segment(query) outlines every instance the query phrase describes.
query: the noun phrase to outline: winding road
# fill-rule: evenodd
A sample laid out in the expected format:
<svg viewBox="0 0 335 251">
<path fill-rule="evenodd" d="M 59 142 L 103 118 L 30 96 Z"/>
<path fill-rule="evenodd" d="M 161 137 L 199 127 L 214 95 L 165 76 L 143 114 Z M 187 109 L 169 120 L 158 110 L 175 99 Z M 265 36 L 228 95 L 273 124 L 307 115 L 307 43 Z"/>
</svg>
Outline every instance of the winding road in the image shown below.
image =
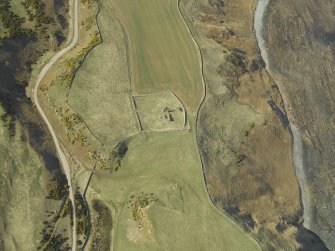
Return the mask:
<svg viewBox="0 0 335 251">
<path fill-rule="evenodd" d="M 52 136 L 56 149 L 57 153 L 65 174 L 66 175 L 69 188 L 69 196 L 72 204 L 73 212 L 72 240 L 72 251 L 76 250 L 77 239 L 76 232 L 76 223 L 75 202 L 74 193 L 72 185 L 71 176 L 71 171 L 70 166 L 66 157 L 64 153 L 61 148 L 55 132 L 52 126 L 44 112 L 39 102 L 38 97 L 38 91 L 42 80 L 45 76 L 48 71 L 55 62 L 61 57 L 75 46 L 78 41 L 79 35 L 79 29 L 78 6 L 78 0 L 74 0 L 73 31 L 73 36 L 70 44 L 54 55 L 50 61 L 44 66 L 42 70 L 38 76 L 35 86 L 33 90 L 33 99 L 37 109 L 41 116 L 45 122 Z"/>
</svg>

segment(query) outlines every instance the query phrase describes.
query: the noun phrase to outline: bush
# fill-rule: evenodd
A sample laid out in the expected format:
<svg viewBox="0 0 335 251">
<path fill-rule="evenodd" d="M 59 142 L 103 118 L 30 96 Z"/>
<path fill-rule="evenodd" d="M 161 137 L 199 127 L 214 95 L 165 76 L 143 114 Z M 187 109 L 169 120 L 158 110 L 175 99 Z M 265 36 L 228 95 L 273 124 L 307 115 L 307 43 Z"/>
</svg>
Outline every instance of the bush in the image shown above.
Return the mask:
<svg viewBox="0 0 335 251">
<path fill-rule="evenodd" d="M 27 12 L 29 16 L 29 20 L 31 21 L 35 20 L 36 22 L 36 27 L 40 27 L 44 24 L 49 24 L 54 21 L 53 20 L 52 18 L 45 15 L 44 10 L 44 3 L 40 0 L 26 0 L 22 2 L 23 6 L 25 7 Z"/>
<path fill-rule="evenodd" d="M 49 199 L 60 200 L 66 196 L 67 196 L 68 192 L 68 186 L 66 176 L 62 174 L 57 174 L 53 179 L 54 183 L 55 181 L 55 186 L 52 190 L 51 188 L 47 197 Z"/>
<path fill-rule="evenodd" d="M 83 196 L 79 193 L 78 192 L 75 196 L 76 215 L 77 219 L 77 228 L 76 230 L 78 235 L 84 235 L 86 236 L 89 229 L 89 223 L 88 210 L 85 203 Z"/>
<path fill-rule="evenodd" d="M 0 22 L 4 29 L 5 29 L 4 33 L 5 35 L 2 39 L 1 37 L 0 45 L 1 47 L 4 41 L 4 40 L 9 39 L 21 37 L 26 37 L 29 39 L 33 39 L 36 37 L 36 33 L 31 29 L 23 28 L 23 23 L 24 25 L 25 19 L 21 17 L 20 17 L 11 11 L 11 7 L 10 2 L 9 0 L 1 0 L 0 5 Z"/>
</svg>

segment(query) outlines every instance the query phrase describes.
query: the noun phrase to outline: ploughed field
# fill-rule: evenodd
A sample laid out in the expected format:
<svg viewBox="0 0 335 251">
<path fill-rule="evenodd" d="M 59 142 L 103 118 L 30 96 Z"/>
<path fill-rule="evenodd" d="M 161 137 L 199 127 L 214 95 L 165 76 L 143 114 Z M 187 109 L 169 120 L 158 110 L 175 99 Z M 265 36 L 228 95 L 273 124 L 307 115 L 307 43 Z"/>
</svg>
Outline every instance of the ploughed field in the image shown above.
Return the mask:
<svg viewBox="0 0 335 251">
<path fill-rule="evenodd" d="M 179 12 L 176 0 L 157 1 L 155 0 L 113 0 L 112 4 L 115 8 L 118 16 L 126 31 L 128 37 L 130 60 L 131 65 L 130 67 L 133 87 L 133 91 L 139 94 L 144 94 L 165 91 L 174 91 L 191 111 L 195 111 L 200 103 L 203 93 L 203 87 L 198 55 L 196 47 L 191 38 L 188 30 Z"/>
</svg>

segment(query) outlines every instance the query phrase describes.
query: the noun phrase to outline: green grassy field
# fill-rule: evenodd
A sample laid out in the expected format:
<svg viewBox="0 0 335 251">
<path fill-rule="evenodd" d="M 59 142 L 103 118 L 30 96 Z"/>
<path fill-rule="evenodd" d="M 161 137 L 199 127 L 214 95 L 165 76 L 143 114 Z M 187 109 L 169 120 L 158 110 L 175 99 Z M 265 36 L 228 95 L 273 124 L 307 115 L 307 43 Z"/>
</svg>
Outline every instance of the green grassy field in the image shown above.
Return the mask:
<svg viewBox="0 0 335 251">
<path fill-rule="evenodd" d="M 136 109 L 139 119 L 141 126 L 142 131 L 159 131 L 176 130 L 185 129 L 186 120 L 185 111 L 183 106 L 179 100 L 171 93 L 160 93 L 151 95 L 137 96 L 133 97 Z"/>
<path fill-rule="evenodd" d="M 83 118 L 94 134 L 105 144 L 112 145 L 124 138 L 136 134 L 138 131 L 136 118 L 132 106 L 130 87 L 130 78 L 127 66 L 127 61 L 125 39 L 120 25 L 113 15 L 108 3 L 101 3 L 101 9 L 97 19 L 103 42 L 91 51 L 90 51 L 82 65 L 78 70 L 69 93 L 69 97 L 68 102 Z"/>
<path fill-rule="evenodd" d="M 110 235 L 113 250 L 231 250 L 241 251 L 259 250 L 258 244 L 224 214 L 214 207 L 209 199 L 203 179 L 203 174 L 194 131 L 195 119 L 192 115 L 189 122 L 192 129 L 183 131 L 151 132 L 139 133 L 129 139 L 126 156 L 120 161 L 120 167 L 112 172 L 95 169 L 90 186 L 107 207 L 114 208 L 110 224 L 114 227 L 106 230 L 100 229 L 103 235 Z M 202 96 L 202 81 L 197 50 L 178 12 L 177 1 L 149 0 L 109 0 L 101 4 L 101 11 L 97 17 L 104 42 L 90 52 L 75 78 L 69 96 L 69 103 L 81 113 L 91 130 L 110 142 L 120 138 L 129 136 L 135 124 L 134 113 L 126 98 L 138 94 L 149 94 L 167 91 L 174 91 L 189 111 L 196 111 Z M 155 116 L 146 116 L 150 113 L 161 112 L 160 104 L 163 99 L 150 94 L 149 99 L 142 100 L 138 112 L 144 112 L 147 119 L 147 126 L 161 127 Z M 126 42 L 120 26 L 114 17 L 115 13 L 109 8 L 113 6 L 129 37 L 130 61 L 127 61 Z M 131 64 L 132 78 L 128 75 L 128 64 Z M 132 80 L 133 90 L 130 89 L 130 79 Z"/>
<path fill-rule="evenodd" d="M 114 250 L 240 250 L 258 250 L 258 245 L 245 234 L 242 229 L 212 206 L 205 189 L 203 182 L 201 166 L 195 140 L 193 133 L 186 131 L 170 131 L 172 132 L 144 133 L 139 135 L 130 142 L 128 153 L 121 168 L 112 175 L 101 174 L 97 173 L 93 177 L 91 185 L 109 204 L 115 207 L 117 214 L 113 220 L 115 229 Z M 137 229 L 129 202 L 135 199 L 140 194 L 153 198 L 153 202 L 146 206 L 142 229 Z"/>
<path fill-rule="evenodd" d="M 203 85 L 200 71 L 199 58 L 196 47 L 178 11 L 177 4 L 177 0 L 110 0 L 115 8 L 121 22 L 124 26 L 129 38 L 129 44 L 132 78 L 134 90 L 137 94 L 144 94 L 172 90 L 182 101 L 189 111 L 194 111 L 197 109 L 203 94 Z"/>
</svg>

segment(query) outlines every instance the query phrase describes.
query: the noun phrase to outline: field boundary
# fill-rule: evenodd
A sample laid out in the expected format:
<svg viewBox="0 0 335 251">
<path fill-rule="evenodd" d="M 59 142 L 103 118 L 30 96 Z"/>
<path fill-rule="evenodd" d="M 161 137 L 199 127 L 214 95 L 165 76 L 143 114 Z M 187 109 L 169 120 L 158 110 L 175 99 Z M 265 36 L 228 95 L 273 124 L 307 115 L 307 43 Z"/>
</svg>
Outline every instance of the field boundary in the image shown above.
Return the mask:
<svg viewBox="0 0 335 251">
<path fill-rule="evenodd" d="M 194 38 L 193 34 L 180 10 L 180 4 L 181 0 L 176 0 L 177 5 L 177 9 L 180 16 L 189 33 L 190 36 L 197 50 L 199 60 L 199 64 L 201 76 L 202 83 L 203 89 L 202 97 L 198 106 L 196 110 L 195 111 L 196 114 L 198 114 L 198 111 L 202 105 L 202 104 L 204 101 L 206 94 L 206 86 L 203 71 L 203 58 L 202 53 L 200 49 L 200 47 Z"/>
<path fill-rule="evenodd" d="M 190 80 L 182 80 L 177 78 L 167 83 L 170 87 L 172 86 L 174 92 L 181 92 L 181 94 L 189 94 L 192 90 L 192 96 L 182 95 L 177 99 L 183 99 L 186 107 L 192 114 L 195 113 L 204 97 L 204 91 L 203 93 L 204 83 L 203 78 L 201 74 L 199 74 L 198 67 L 201 71 L 202 64 L 195 58 L 200 56 L 199 49 L 185 21 L 178 8 L 179 0 L 165 0 L 170 12 L 173 13 L 173 18 L 178 24 L 178 29 L 182 30 L 183 39 L 187 41 L 187 49 L 191 47 L 192 63 L 199 62 L 199 66 L 191 64 L 191 66 L 185 68 L 191 69 L 193 73 L 189 76 L 194 76 L 196 71 L 196 77 L 190 77 Z M 167 81 L 163 80 L 154 81 L 142 79 L 139 73 L 138 69 L 137 65 L 141 63 L 135 53 L 138 49 L 137 43 L 133 41 L 132 32 L 127 31 L 131 25 L 127 17 L 128 17 L 127 13 L 122 10 L 123 8 L 118 5 L 118 0 L 113 0 L 110 8 L 116 15 L 116 17 L 122 29 L 126 46 L 126 50 L 128 65 L 128 69 L 130 78 L 132 94 L 138 96 L 150 92 L 170 91 L 167 86 L 162 85 Z M 157 83 L 152 86 L 146 86 L 147 82 L 152 83 Z M 177 75 L 172 72 L 171 76 Z M 193 103 L 192 97 L 196 99 Z M 172 49 L 175 53 L 176 48 Z M 194 44 L 195 48 L 192 48 Z M 152 72 L 152 69 L 148 72 Z M 179 44 L 178 48 L 180 48 Z"/>
<path fill-rule="evenodd" d="M 143 132 L 158 132 L 177 131 L 181 131 L 190 130 L 190 125 L 188 124 L 188 120 L 187 111 L 184 104 L 183 103 L 173 91 L 162 91 L 164 92 L 159 92 L 144 94 L 133 95 L 131 98 L 132 98 L 132 102 L 136 116 L 140 129 L 140 133 Z M 140 117 L 137 111 L 137 105 L 135 101 L 135 98 L 139 97 L 143 97 L 159 95 L 161 94 L 167 94 L 172 96 L 179 102 L 183 109 L 183 115 L 184 123 L 183 128 L 177 129 L 172 128 L 170 129 L 158 129 L 144 130 L 142 125 Z"/>
<path fill-rule="evenodd" d="M 206 99 L 207 89 L 207 85 L 204 77 L 203 64 L 203 55 L 200 48 L 199 44 L 196 41 L 193 34 L 181 12 L 180 7 L 180 2 L 183 0 L 177 0 L 177 2 L 178 10 L 186 26 L 189 31 L 193 41 L 196 45 L 198 49 L 199 57 L 201 67 L 201 74 L 203 81 L 203 89 L 204 87 L 203 97 L 198 108 L 196 112 L 195 131 L 196 140 L 197 148 L 201 164 L 201 170 L 203 174 L 202 183 L 207 196 L 206 196 L 209 200 L 211 205 L 217 212 L 218 213 L 223 216 L 228 220 L 232 222 L 237 225 L 240 229 L 250 240 L 254 242 L 259 246 L 260 250 L 264 250 L 258 240 L 254 238 L 251 234 L 246 231 L 241 224 L 224 211 L 224 210 L 217 207 L 211 197 L 209 193 L 204 167 L 204 162 L 200 149 L 199 145 L 200 145 L 198 138 L 198 130 L 199 118 L 200 112 L 203 107 L 204 103 Z"/>
<path fill-rule="evenodd" d="M 132 69 L 130 52 L 129 51 L 130 46 L 128 34 L 125 27 L 124 26 L 120 20 L 118 16 L 117 11 L 113 5 L 111 4 L 110 8 L 114 15 L 115 21 L 116 19 L 121 28 L 123 34 L 125 45 L 126 56 L 127 64 L 127 70 L 129 78 L 130 88 L 128 95 L 130 99 L 134 117 L 137 122 L 137 124 L 139 132 L 141 132 L 143 128 L 142 129 L 142 125 L 140 122 L 138 115 L 136 111 L 136 105 L 133 100 L 134 93 L 135 93 L 133 85 Z"/>
<path fill-rule="evenodd" d="M 73 84 L 73 82 L 76 76 L 78 71 L 81 67 L 83 63 L 86 59 L 88 55 L 92 50 L 98 46 L 103 43 L 103 38 L 102 38 L 100 29 L 97 18 L 100 12 L 100 6 L 98 2 L 98 0 L 94 0 L 95 5 L 96 3 L 97 8 L 97 12 L 94 17 L 95 23 L 96 21 L 96 26 L 98 31 L 100 40 L 99 43 L 95 44 L 88 49 L 83 57 L 80 61 L 77 68 L 76 68 L 72 77 L 70 86 L 66 94 L 66 103 L 69 104 L 68 100 L 70 92 L 72 88 Z"/>
<path fill-rule="evenodd" d="M 90 52 L 94 49 L 100 45 L 104 43 L 104 41 L 99 24 L 98 17 L 101 11 L 101 5 L 103 4 L 98 1 L 100 0 L 94 0 L 94 2 L 97 7 L 97 11 L 95 15 L 94 14 L 95 25 L 97 29 L 98 35 L 99 33 L 100 42 L 90 47 L 81 60 L 77 68 L 74 72 L 74 74 L 71 80 L 71 84 L 66 94 L 66 103 L 81 119 L 84 124 L 92 135 L 98 142 L 104 146 L 107 145 L 101 141 L 93 132 L 86 122 L 83 116 L 75 109 L 70 105 L 69 100 L 69 95 L 73 85 L 73 82 L 79 70 L 82 66 L 84 62 L 87 58 Z M 142 128 L 141 124 L 138 120 L 136 110 L 133 105 L 132 98 L 132 85 L 131 76 L 128 59 L 128 45 L 127 36 L 125 33 L 124 28 L 122 24 L 119 20 L 117 16 L 116 12 L 112 6 L 106 6 L 106 8 L 110 8 L 114 15 L 115 20 L 117 21 L 121 28 L 125 39 L 126 46 L 125 46 L 127 58 L 127 69 L 129 77 L 129 92 L 127 91 L 124 92 L 128 97 L 130 101 L 131 105 L 132 112 L 137 124 L 138 130 L 135 134 L 127 136 L 130 138 L 134 136 L 141 132 Z M 114 147 L 118 143 L 113 142 L 112 146 Z M 115 93 L 116 95 L 121 94 L 119 93 Z"/>
</svg>

